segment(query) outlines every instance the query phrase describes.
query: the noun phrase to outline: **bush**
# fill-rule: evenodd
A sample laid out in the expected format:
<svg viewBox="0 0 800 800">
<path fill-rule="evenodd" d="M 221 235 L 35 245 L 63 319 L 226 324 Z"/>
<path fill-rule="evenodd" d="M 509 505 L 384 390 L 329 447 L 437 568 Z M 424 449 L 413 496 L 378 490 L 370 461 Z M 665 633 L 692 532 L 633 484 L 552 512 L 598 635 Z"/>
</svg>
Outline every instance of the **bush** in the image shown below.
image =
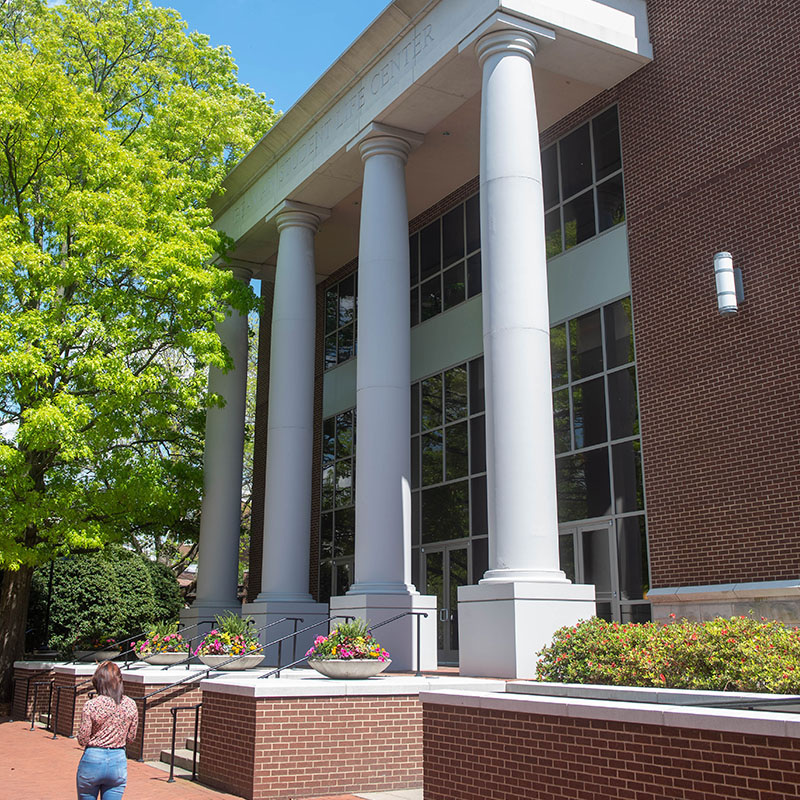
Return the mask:
<svg viewBox="0 0 800 800">
<path fill-rule="evenodd" d="M 44 644 L 64 654 L 70 654 L 76 641 L 85 641 L 108 636 L 120 640 L 147 630 L 153 623 L 175 619 L 182 606 L 179 587 L 175 578 L 165 565 L 155 565 L 137 554 L 119 547 L 110 547 L 98 553 L 76 555 L 56 560 L 53 566 L 53 586 L 50 615 L 49 638 L 45 644 L 45 622 L 50 565 L 43 566 L 34 572 L 29 614 L 30 643 Z"/>
<path fill-rule="evenodd" d="M 645 623 L 613 624 L 596 618 L 557 630 L 551 644 L 540 651 L 536 678 L 541 681 L 709 690 L 800 694 L 800 634 L 796 628 L 788 628 L 778 622 L 739 617 L 729 619 L 719 618 L 705 622 L 682 621 L 669 624 Z"/>
</svg>

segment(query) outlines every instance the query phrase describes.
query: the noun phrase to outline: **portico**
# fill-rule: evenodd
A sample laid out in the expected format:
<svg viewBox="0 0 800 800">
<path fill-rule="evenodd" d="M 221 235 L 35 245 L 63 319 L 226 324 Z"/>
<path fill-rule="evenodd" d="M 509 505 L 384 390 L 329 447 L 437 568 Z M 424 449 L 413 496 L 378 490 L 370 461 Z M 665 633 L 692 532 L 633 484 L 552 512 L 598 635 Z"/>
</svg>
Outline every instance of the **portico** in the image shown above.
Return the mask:
<svg viewBox="0 0 800 800">
<path fill-rule="evenodd" d="M 574 18 L 542 1 L 499 5 L 486 0 L 393 3 L 232 172 L 215 210 L 216 225 L 235 240 L 234 258 L 274 285 L 267 426 L 267 468 L 262 578 L 257 597 L 243 608 L 262 624 L 274 617 L 301 616 L 307 624 L 327 617 L 328 604 L 315 602 L 322 587 L 308 583 L 319 563 L 319 508 L 326 511 L 324 482 L 315 463 L 330 471 L 331 508 L 354 508 L 354 530 L 331 519 L 331 558 L 354 566 L 354 581 L 330 598 L 331 614 L 363 616 L 375 623 L 405 611 L 422 612 L 422 667 L 435 667 L 443 597 L 419 592 L 411 548 L 439 539 L 419 538 L 419 512 L 413 492 L 411 383 L 481 355 L 484 369 L 488 562 L 479 584 L 458 589 L 458 612 L 448 620 L 458 628 L 461 674 L 527 678 L 533 671 L 533 655 L 555 628 L 594 613 L 594 587 L 569 583 L 559 565 L 550 362 L 550 331 L 539 131 L 648 62 L 650 55 L 644 2 L 582 2 Z M 471 295 L 448 318 L 476 312 L 483 321 L 479 344 L 465 337 L 415 350 L 409 296 L 413 270 L 425 269 L 409 251 L 409 221 L 479 174 L 482 298 Z M 314 287 L 358 257 L 356 354 L 322 375 L 319 299 Z M 323 419 L 352 408 L 355 414 L 355 479 L 334 445 L 330 468 L 318 451 Z M 382 629 L 381 641 L 393 655 L 393 668 L 409 669 L 416 660 L 416 626 L 408 617 Z M 205 582 L 231 590 L 212 543 L 239 540 L 232 522 L 202 539 L 199 570 Z M 445 409 L 442 427 L 445 444 L 456 441 L 461 423 Z M 441 397 L 458 397 L 456 372 Z M 229 413 L 225 424 L 232 437 L 239 420 Z M 454 456 L 443 476 L 459 469 Z M 478 571 L 479 559 L 470 555 L 471 570 Z"/>
</svg>

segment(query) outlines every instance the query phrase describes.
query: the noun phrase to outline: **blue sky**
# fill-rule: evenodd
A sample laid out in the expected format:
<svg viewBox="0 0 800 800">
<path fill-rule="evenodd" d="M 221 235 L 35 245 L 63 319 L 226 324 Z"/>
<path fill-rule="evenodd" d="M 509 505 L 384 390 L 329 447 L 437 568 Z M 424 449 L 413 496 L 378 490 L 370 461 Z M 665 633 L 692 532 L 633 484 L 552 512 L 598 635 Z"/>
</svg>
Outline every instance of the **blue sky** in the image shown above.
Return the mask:
<svg viewBox="0 0 800 800">
<path fill-rule="evenodd" d="M 239 79 L 275 101 L 276 110 L 288 110 L 317 79 L 388 4 L 390 0 L 338 0 L 334 4 L 328 0 L 223 0 L 152 0 L 153 5 L 175 8 L 187 22 L 190 29 L 210 35 L 212 45 L 228 45 L 239 68 Z"/>
</svg>

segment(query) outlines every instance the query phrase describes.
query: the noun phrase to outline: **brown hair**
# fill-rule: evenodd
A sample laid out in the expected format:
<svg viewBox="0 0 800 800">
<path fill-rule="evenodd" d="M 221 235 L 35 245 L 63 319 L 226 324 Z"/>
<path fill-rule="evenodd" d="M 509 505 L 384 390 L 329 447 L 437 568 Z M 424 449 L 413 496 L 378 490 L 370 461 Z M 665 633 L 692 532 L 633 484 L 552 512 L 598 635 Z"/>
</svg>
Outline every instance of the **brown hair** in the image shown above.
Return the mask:
<svg viewBox="0 0 800 800">
<path fill-rule="evenodd" d="M 120 704 L 123 694 L 123 688 L 121 672 L 118 666 L 114 663 L 110 661 L 105 661 L 98 666 L 92 678 L 92 683 L 96 691 L 101 695 L 105 695 L 113 699 L 116 704 Z"/>
</svg>

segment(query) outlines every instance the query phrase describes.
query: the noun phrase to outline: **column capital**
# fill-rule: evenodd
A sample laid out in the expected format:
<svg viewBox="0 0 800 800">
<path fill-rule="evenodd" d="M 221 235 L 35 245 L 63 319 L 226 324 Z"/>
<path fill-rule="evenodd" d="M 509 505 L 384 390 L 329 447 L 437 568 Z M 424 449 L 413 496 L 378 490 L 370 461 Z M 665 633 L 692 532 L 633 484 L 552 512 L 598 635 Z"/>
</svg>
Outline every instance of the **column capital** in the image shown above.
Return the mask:
<svg viewBox="0 0 800 800">
<path fill-rule="evenodd" d="M 536 38 L 530 33 L 514 29 L 502 29 L 489 32 L 481 37 L 475 44 L 475 51 L 481 68 L 489 57 L 499 54 L 515 54 L 527 57 L 532 65 L 538 46 Z"/>
<path fill-rule="evenodd" d="M 279 232 L 288 227 L 304 227 L 310 229 L 314 234 L 318 231 L 319 225 L 329 217 L 331 212 L 326 208 L 286 199 L 276 206 L 265 216 L 265 222 L 270 223 L 274 222 Z"/>
<path fill-rule="evenodd" d="M 363 161 L 374 155 L 393 155 L 399 157 L 405 162 L 410 152 L 420 146 L 424 140 L 424 136 L 416 132 L 372 122 L 360 131 L 346 146 L 346 152 L 358 147 Z"/>
</svg>

